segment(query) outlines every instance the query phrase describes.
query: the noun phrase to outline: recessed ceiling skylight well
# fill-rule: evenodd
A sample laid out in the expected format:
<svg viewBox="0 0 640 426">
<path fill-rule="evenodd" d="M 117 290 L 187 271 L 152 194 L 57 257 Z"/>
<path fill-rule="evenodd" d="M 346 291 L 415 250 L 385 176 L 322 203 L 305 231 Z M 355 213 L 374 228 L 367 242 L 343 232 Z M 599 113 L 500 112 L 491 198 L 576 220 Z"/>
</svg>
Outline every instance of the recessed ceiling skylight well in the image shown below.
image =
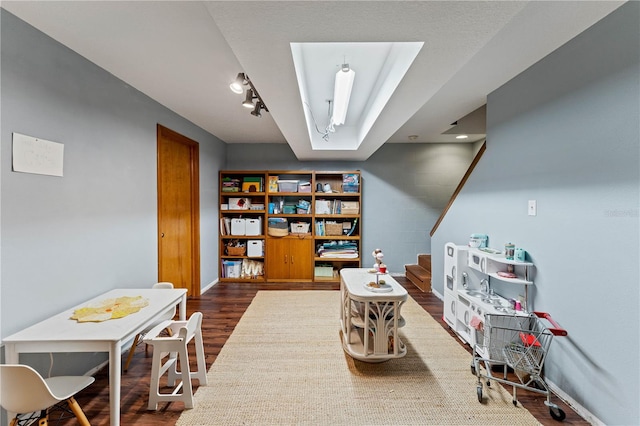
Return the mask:
<svg viewBox="0 0 640 426">
<path fill-rule="evenodd" d="M 407 72 L 423 45 L 423 42 L 364 42 L 360 43 L 290 43 L 303 108 L 310 141 L 314 150 L 355 150 L 364 139 Z M 342 69 L 344 63 L 355 73 L 345 121 L 343 125 L 332 127 L 331 120 L 336 73 Z"/>
</svg>

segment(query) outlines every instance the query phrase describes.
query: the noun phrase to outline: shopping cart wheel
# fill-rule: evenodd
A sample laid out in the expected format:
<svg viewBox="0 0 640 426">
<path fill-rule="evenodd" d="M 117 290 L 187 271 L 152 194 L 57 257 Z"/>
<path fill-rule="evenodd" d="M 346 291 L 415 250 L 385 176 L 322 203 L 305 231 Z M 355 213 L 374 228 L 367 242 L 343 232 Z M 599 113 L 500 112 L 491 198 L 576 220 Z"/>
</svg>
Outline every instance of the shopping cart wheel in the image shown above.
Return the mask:
<svg viewBox="0 0 640 426">
<path fill-rule="evenodd" d="M 562 421 L 566 418 L 566 414 L 565 413 L 562 409 L 557 406 L 550 406 L 549 408 L 550 414 L 553 419 L 557 421 Z"/>
<path fill-rule="evenodd" d="M 483 400 L 483 388 L 481 384 L 480 384 L 478 385 L 477 386 L 477 394 L 478 400 L 481 404 Z"/>
</svg>

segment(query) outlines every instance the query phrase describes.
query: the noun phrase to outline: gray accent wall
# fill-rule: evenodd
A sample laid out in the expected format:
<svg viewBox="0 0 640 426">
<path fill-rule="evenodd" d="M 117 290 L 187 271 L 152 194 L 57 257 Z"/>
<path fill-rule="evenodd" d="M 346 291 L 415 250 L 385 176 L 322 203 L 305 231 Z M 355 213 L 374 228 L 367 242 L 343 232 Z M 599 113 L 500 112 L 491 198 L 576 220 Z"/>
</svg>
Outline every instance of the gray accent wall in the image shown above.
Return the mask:
<svg viewBox="0 0 640 426">
<path fill-rule="evenodd" d="M 219 169 L 223 168 L 226 145 L 214 136 L 189 122 L 62 45 L 2 9 L 1 14 L 1 216 L 0 336 L 6 336 L 52 315 L 111 289 L 149 287 L 158 281 L 156 127 L 159 123 L 198 142 L 200 162 L 201 254 L 201 287 L 214 282 L 218 276 L 217 214 L 218 210 L 217 182 Z M 64 144 L 64 177 L 58 177 L 12 172 L 12 132 L 19 133 Z M 52 374 L 83 373 L 105 359 L 105 353 L 90 357 L 55 357 Z M 48 355 L 41 368 L 48 373 Z"/>
<path fill-rule="evenodd" d="M 227 169 L 232 170 L 361 170 L 363 182 L 362 231 L 362 267 L 373 266 L 374 260 L 371 254 L 375 248 L 381 248 L 385 255 L 385 262 L 392 274 L 404 274 L 404 265 L 417 263 L 417 253 L 431 253 L 430 232 L 432 228 L 470 164 L 477 148 L 471 144 L 385 144 L 365 162 L 299 162 L 287 144 L 231 144 L 227 150 Z"/>
<path fill-rule="evenodd" d="M 443 294 L 443 247 L 447 241 L 465 245 L 470 233 L 487 233 L 491 247 L 501 248 L 508 241 L 527 250 L 529 259 L 536 264 L 535 284 L 530 292 L 534 309 L 550 313 L 568 332 L 568 337 L 555 338 L 544 368 L 548 380 L 593 416 L 593 421 L 614 425 L 639 424 L 640 378 L 639 362 L 640 206 L 640 31 L 640 3 L 631 1 L 488 96 L 487 150 L 432 240 L 434 288 Z M 527 216 L 527 200 L 537 200 L 537 216 Z M 513 291 L 503 286 L 500 291 Z"/>
</svg>

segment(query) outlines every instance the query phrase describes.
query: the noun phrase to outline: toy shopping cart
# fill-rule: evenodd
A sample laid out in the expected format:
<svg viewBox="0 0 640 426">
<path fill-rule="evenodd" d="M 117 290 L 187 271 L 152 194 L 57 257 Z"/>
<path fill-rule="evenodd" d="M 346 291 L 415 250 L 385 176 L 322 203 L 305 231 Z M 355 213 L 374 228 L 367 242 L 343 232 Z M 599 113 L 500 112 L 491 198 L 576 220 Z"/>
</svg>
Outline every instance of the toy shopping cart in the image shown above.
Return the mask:
<svg viewBox="0 0 640 426">
<path fill-rule="evenodd" d="M 501 315 L 487 314 L 481 327 L 475 330 L 475 343 L 473 347 L 473 361 L 471 367 L 472 373 L 477 376 L 477 395 L 480 403 L 483 399 L 483 387 L 482 378 L 487 378 L 486 385 L 490 386 L 491 380 L 513 386 L 513 405 L 517 404 L 517 388 L 524 389 L 546 395 L 548 399 L 544 402 L 549 408 L 551 417 L 556 420 L 561 421 L 566 417 L 565 412 L 550 400 L 551 393 L 547 385 L 541 376 L 544 362 L 554 335 L 566 336 L 567 332 L 559 327 L 547 313 L 539 312 L 534 312 L 529 315 Z M 507 380 L 507 367 L 512 368 L 520 382 Z M 491 374 L 493 366 L 502 366 L 503 374 L 502 379 Z M 555 328 L 546 328 L 542 320 L 547 320 Z"/>
</svg>

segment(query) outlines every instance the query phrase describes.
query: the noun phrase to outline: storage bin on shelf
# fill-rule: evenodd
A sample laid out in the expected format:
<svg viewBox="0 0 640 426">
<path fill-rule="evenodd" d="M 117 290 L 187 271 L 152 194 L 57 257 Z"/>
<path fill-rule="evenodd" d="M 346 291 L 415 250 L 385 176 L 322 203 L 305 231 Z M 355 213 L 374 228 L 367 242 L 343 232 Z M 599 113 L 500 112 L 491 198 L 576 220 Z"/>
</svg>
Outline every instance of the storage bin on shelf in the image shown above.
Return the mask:
<svg viewBox="0 0 640 426">
<path fill-rule="evenodd" d="M 246 246 L 242 245 L 240 246 L 227 246 L 226 249 L 227 255 L 232 256 L 243 256 L 246 252 Z"/>
<path fill-rule="evenodd" d="M 242 260 L 230 260 L 223 262 L 224 270 L 224 278 L 240 278 L 242 267 Z"/>
<path fill-rule="evenodd" d="M 359 202 L 355 201 L 341 201 L 340 210 L 341 214 L 359 214 Z"/>
<path fill-rule="evenodd" d="M 294 223 L 291 223 L 291 233 L 294 234 L 304 234 L 309 233 L 310 224 L 306 222 L 298 222 Z"/>
<path fill-rule="evenodd" d="M 325 222 L 325 234 L 328 236 L 339 236 L 343 235 L 343 227 L 342 223 L 331 223 L 327 222 L 326 224 Z"/>
<path fill-rule="evenodd" d="M 278 180 L 278 192 L 298 192 L 298 187 L 299 181 L 297 180 Z"/>
<path fill-rule="evenodd" d="M 333 269 L 332 265 L 316 265 L 314 271 L 314 276 L 317 277 L 333 277 Z"/>
<path fill-rule="evenodd" d="M 262 240 L 248 240 L 247 243 L 247 256 L 250 257 L 260 257 L 264 256 L 264 241 Z"/>
<path fill-rule="evenodd" d="M 288 227 L 288 222 L 286 218 L 268 218 L 268 235 L 272 236 L 279 237 L 287 236 L 289 232 Z"/>
</svg>

